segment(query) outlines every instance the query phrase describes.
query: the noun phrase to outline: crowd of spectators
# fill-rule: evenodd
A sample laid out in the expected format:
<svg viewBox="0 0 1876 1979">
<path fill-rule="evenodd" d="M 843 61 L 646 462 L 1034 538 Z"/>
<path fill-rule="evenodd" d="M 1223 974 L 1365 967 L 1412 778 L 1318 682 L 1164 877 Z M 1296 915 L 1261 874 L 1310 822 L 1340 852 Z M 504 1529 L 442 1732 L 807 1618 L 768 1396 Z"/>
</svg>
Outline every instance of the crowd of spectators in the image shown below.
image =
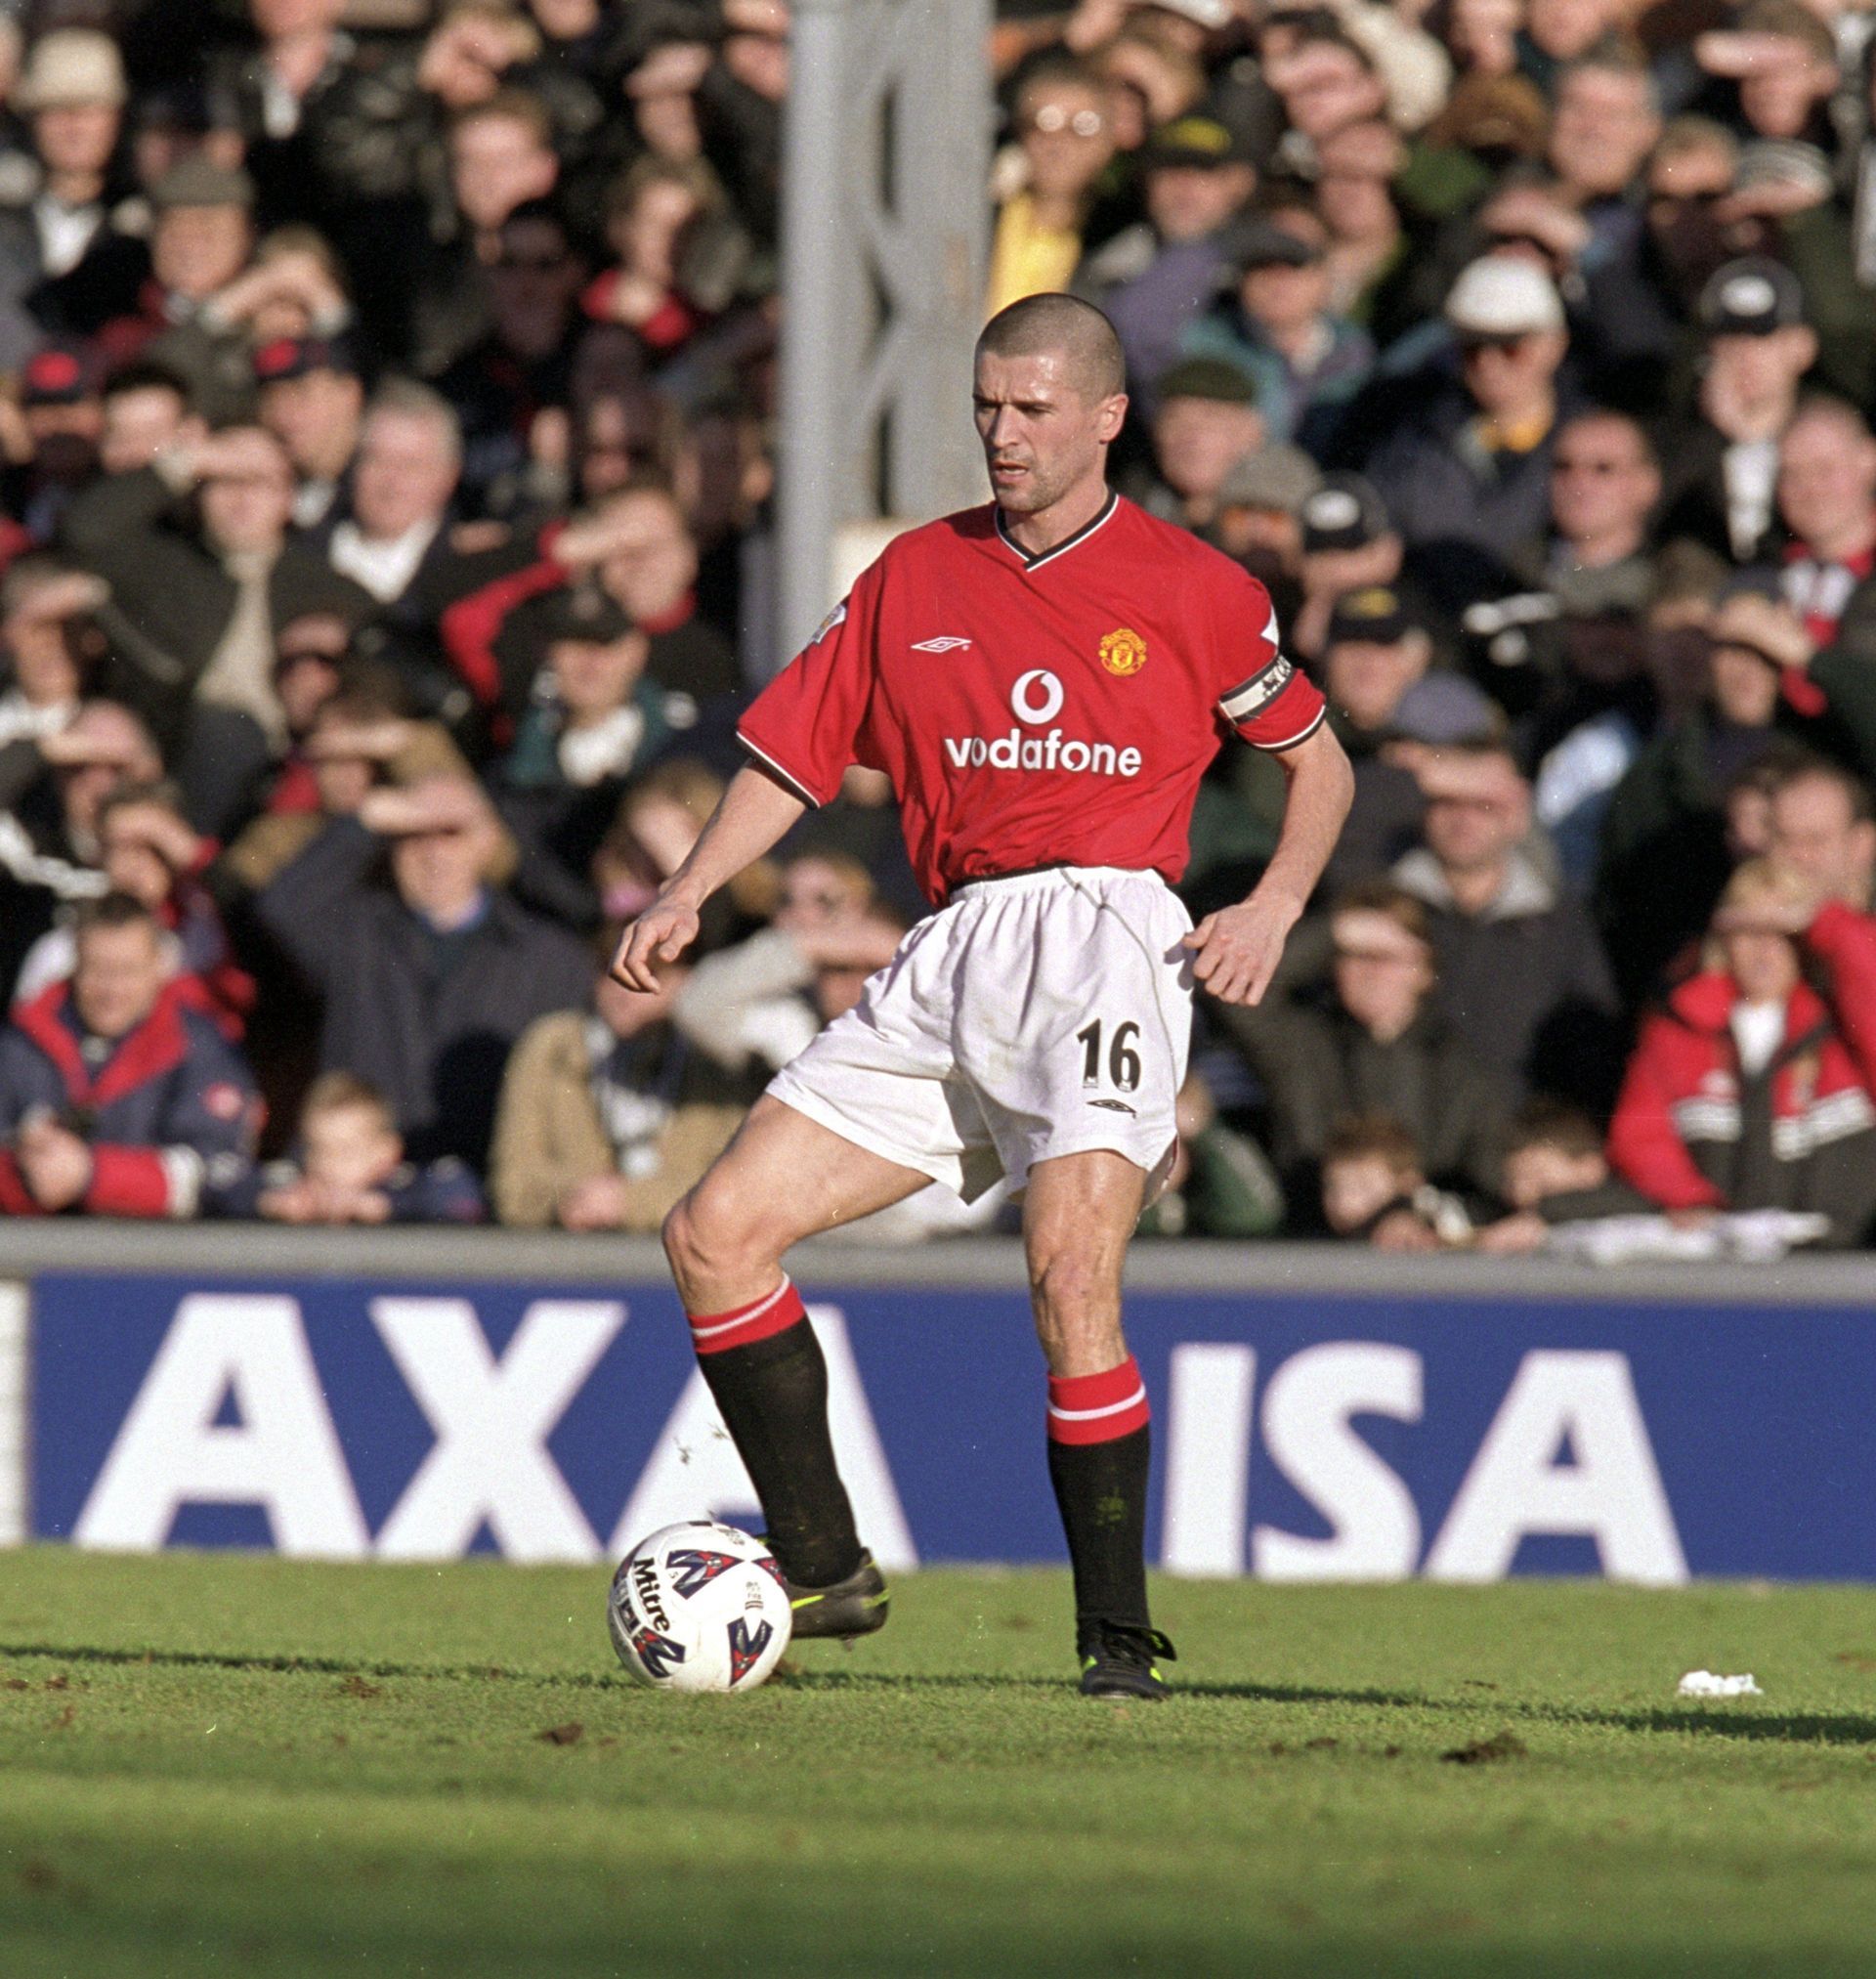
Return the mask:
<svg viewBox="0 0 1876 1979">
<path fill-rule="evenodd" d="M 772 563 L 780 184 L 791 24 L 784 0 L 10 0 L 0 11 L 0 1213 L 479 1222 L 651 1231 L 722 1145 L 769 1074 L 844 1008 L 918 914 L 888 787 L 868 770 L 710 906 L 698 947 L 653 998 L 606 981 L 616 932 L 682 858 L 735 768 L 738 710 L 778 666 Z M 998 120 L 985 311 L 1051 287 L 1096 301 L 1122 335 L 1131 409 L 1113 466 L 1122 491 L 1262 578 L 1356 767 L 1355 807 L 1319 897 L 1260 1008 L 1201 1007 L 1172 1185 L 1146 1225 L 1161 1235 L 1323 1234 L 1407 1249 L 1672 1243 L 1729 1229 L 1742 1247 L 1876 1237 L 1876 15 L 1848 0 L 1000 0 L 985 74 Z M 1282 780 L 1255 752 L 1224 750 L 1202 786 L 1184 892 L 1196 915 L 1248 890 L 1274 841 Z M 1009 1210 L 927 1190 L 856 1233 L 885 1243 L 996 1226 Z"/>
</svg>

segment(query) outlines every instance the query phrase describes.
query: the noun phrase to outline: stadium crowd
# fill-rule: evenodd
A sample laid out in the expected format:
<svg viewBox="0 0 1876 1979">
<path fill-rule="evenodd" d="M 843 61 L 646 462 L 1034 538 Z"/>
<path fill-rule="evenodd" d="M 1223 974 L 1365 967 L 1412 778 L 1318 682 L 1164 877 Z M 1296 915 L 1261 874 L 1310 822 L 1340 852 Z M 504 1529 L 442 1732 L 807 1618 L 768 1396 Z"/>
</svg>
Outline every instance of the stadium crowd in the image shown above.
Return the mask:
<svg viewBox="0 0 1876 1979">
<path fill-rule="evenodd" d="M 10 0 L 0 18 L 0 1213 L 456 1221 L 651 1231 L 724 1143 L 768 1075 L 845 1007 L 919 913 L 887 786 L 869 770 L 711 907 L 699 947 L 654 998 L 607 982 L 616 932 L 682 858 L 738 761 L 737 712 L 781 662 L 772 611 L 778 194 L 789 56 L 784 0 Z M 1118 485 L 1261 577 L 1356 765 L 1356 805 L 1320 897 L 1260 1008 L 1202 1007 L 1173 1179 L 1148 1229 L 1220 1236 L 1328 1234 L 1405 1249 L 1865 1244 L 1876 1230 L 1876 17 L 1848 0 L 1003 1 L 990 51 L 999 120 L 987 309 L 1052 287 L 1098 302 L 1123 336 L 1132 398 Z M 1183 894 L 1197 914 L 1244 893 L 1274 841 L 1282 779 L 1255 751 L 1226 749 L 1203 785 Z M 995 1224 L 933 1187 L 857 1232 L 895 1242 Z"/>
</svg>

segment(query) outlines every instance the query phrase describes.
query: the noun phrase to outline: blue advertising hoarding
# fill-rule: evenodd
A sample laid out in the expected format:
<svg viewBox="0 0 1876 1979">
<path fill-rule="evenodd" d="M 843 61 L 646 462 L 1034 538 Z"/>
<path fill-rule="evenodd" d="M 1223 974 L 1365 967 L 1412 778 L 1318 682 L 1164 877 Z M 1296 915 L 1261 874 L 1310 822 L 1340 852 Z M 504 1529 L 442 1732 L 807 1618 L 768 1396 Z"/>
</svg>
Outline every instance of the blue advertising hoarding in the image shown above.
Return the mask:
<svg viewBox="0 0 1876 1979">
<path fill-rule="evenodd" d="M 1697 1575 L 1876 1579 L 1876 1330 L 1857 1309 L 1320 1292 L 1285 1296 L 1160 1291 L 1130 1296 L 1127 1326 L 1155 1400 L 1155 1457 L 1148 1542 L 1159 1564 L 1182 1572 L 1305 1579 L 1427 1577 L 1478 1581 L 1518 1572 L 1586 1572 L 1665 1585 Z M 109 1548 L 234 1544 L 323 1557 L 427 1559 L 487 1550 L 523 1560 L 599 1560 L 669 1518 L 755 1515 L 746 1482 L 699 1378 L 669 1285 L 520 1285 L 45 1273 L 32 1284 L 29 1524 L 34 1535 Z M 1042 1368 L 1020 1290 L 829 1284 L 810 1297 L 831 1364 L 835 1439 L 866 1536 L 884 1562 L 1056 1562 L 1063 1557 L 1044 1464 Z"/>
</svg>

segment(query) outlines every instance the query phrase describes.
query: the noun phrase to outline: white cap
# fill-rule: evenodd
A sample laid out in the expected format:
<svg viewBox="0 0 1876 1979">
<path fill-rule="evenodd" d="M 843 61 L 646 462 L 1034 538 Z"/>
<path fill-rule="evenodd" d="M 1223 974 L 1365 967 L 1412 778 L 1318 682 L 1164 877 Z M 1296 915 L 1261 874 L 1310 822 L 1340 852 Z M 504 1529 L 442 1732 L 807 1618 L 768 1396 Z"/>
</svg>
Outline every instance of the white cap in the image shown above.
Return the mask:
<svg viewBox="0 0 1876 1979">
<path fill-rule="evenodd" d="M 121 60 L 115 43 L 104 33 L 74 27 L 46 33 L 33 45 L 14 98 L 17 107 L 28 114 L 56 107 L 97 104 L 119 107 L 126 101 L 127 92 Z"/>
<path fill-rule="evenodd" d="M 1447 299 L 1444 312 L 1448 323 L 1463 336 L 1495 337 L 1562 330 L 1565 325 L 1563 307 L 1554 282 L 1534 263 L 1518 255 L 1493 254 L 1472 262 L 1462 271 Z"/>
<path fill-rule="evenodd" d="M 1152 0 L 1152 4 L 1178 15 L 1209 30 L 1217 30 L 1229 24 L 1237 17 L 1230 0 Z"/>
</svg>

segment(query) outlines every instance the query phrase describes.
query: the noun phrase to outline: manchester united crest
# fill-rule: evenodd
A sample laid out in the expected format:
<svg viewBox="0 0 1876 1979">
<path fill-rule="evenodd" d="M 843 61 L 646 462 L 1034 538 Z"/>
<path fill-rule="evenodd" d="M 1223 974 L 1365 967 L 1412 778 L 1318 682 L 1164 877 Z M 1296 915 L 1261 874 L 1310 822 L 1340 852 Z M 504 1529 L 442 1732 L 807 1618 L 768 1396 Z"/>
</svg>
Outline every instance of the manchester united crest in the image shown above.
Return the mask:
<svg viewBox="0 0 1876 1979">
<path fill-rule="evenodd" d="M 1130 628 L 1123 626 L 1109 632 L 1100 639 L 1099 658 L 1104 669 L 1119 677 L 1127 677 L 1138 672 L 1145 665 L 1147 654 L 1145 642 L 1139 634 Z"/>
</svg>

